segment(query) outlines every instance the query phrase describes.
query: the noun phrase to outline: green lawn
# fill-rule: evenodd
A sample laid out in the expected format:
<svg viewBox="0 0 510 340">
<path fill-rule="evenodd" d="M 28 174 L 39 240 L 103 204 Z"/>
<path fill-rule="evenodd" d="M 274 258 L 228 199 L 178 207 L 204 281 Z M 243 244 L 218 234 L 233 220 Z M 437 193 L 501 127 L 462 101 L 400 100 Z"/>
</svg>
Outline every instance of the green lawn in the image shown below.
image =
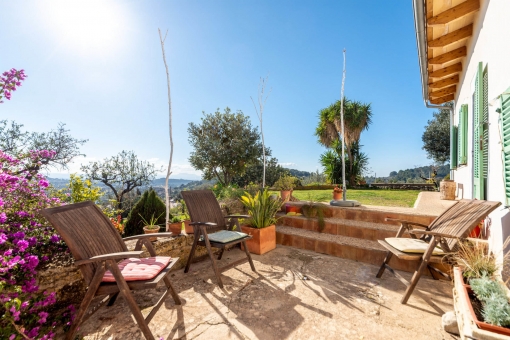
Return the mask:
<svg viewBox="0 0 510 340">
<path fill-rule="evenodd" d="M 349 189 L 347 192 L 347 199 L 359 201 L 363 205 L 393 206 L 396 207 L 413 207 L 420 191 L 412 190 L 361 190 Z M 300 190 L 298 191 L 293 191 L 293 196 L 303 201 L 310 200 L 318 202 L 330 201 L 332 198 L 332 190 Z"/>
</svg>

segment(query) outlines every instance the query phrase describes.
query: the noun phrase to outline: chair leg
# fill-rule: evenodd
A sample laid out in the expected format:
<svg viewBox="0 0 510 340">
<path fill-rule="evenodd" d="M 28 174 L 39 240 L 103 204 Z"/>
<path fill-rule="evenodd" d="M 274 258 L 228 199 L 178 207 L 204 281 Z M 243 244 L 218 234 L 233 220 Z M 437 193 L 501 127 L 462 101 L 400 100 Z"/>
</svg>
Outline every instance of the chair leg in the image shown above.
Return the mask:
<svg viewBox="0 0 510 340">
<path fill-rule="evenodd" d="M 254 265 L 250 254 L 248 248 L 246 244 L 246 241 L 242 241 L 242 244 L 244 249 L 252 270 L 252 271 L 256 272 L 255 266 Z"/>
<path fill-rule="evenodd" d="M 200 226 L 202 230 L 202 232 L 208 253 L 212 263 L 213 268 L 217 278 L 219 287 L 223 289 L 223 284 L 219 270 L 216 263 L 208 237 L 207 233 L 205 229 L 205 226 Z"/>
<path fill-rule="evenodd" d="M 381 278 L 386 268 L 386 266 L 392 258 L 393 254 L 392 252 L 388 251 L 388 252 L 378 272 L 376 276 L 376 278 Z"/>
<path fill-rule="evenodd" d="M 435 237 L 432 237 L 427 250 L 422 257 L 422 260 L 420 264 L 418 269 L 414 272 L 413 276 L 409 285 L 405 292 L 405 293 L 401 300 L 401 304 L 406 304 L 409 298 L 413 292 L 424 270 L 428 265 L 429 260 L 432 253 L 437 244 Z"/>
<path fill-rule="evenodd" d="M 79 309 L 71 326 L 65 337 L 66 340 L 73 340 L 76 332 L 91 302 L 94 297 L 97 290 L 100 284 L 106 270 L 104 263 L 96 269 L 96 271 L 84 297 L 80 305 Z"/>
<path fill-rule="evenodd" d="M 107 308 L 108 307 L 112 306 L 115 302 L 119 294 L 119 292 L 118 292 L 114 294 L 113 294 L 109 300 L 107 304 Z"/>
<path fill-rule="evenodd" d="M 188 259 L 184 272 L 185 273 L 187 273 L 188 272 L 197 246 L 199 236 L 196 232 L 194 235 L 194 239 L 190 253 Z"/>
<path fill-rule="evenodd" d="M 167 276 L 163 279 L 168 290 L 170 290 L 170 293 L 172 296 L 176 305 L 181 305 L 182 303 L 178 295 L 172 285 L 168 277 Z"/>
<path fill-rule="evenodd" d="M 219 255 L 218 256 L 217 260 L 221 260 L 222 256 L 224 252 L 225 248 L 222 248 L 220 251 Z"/>
<path fill-rule="evenodd" d="M 126 301 L 142 332 L 147 340 L 155 340 L 155 339 L 146 322 L 141 312 L 139 307 L 134 299 L 133 295 L 119 269 L 117 263 L 113 260 L 107 260 L 109 270 L 111 271 L 115 278 L 120 291 Z"/>
</svg>

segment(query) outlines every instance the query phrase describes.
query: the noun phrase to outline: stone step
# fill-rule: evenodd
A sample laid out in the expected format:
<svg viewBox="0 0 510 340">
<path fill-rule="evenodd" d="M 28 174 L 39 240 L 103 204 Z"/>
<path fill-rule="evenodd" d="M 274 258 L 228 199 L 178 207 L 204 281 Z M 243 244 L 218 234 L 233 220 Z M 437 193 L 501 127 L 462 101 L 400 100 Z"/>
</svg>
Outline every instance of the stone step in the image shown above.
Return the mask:
<svg viewBox="0 0 510 340">
<path fill-rule="evenodd" d="M 282 213 L 278 221 L 279 225 L 329 234 L 336 235 L 345 236 L 373 241 L 382 240 L 388 237 L 395 237 L 399 228 L 399 225 L 386 223 L 377 223 L 355 220 L 351 220 L 339 218 L 325 218 L 325 225 L 323 231 L 319 230 L 318 218 L 308 218 L 301 216 L 282 215 Z"/>
<path fill-rule="evenodd" d="M 304 249 L 320 253 L 348 259 L 380 266 L 385 258 L 387 251 L 377 241 L 360 239 L 360 238 L 324 233 L 319 233 L 314 231 L 286 226 L 280 225 L 276 225 L 276 243 L 281 245 Z M 400 260 L 394 255 L 389 264 L 393 269 L 414 272 L 418 267 L 420 261 L 406 261 Z M 430 275 L 428 272 L 424 275 Z"/>
<path fill-rule="evenodd" d="M 317 204 L 321 204 L 326 218 L 336 218 L 361 221 L 375 223 L 386 223 L 384 219 L 388 218 L 399 219 L 428 225 L 438 216 L 419 213 L 414 208 L 390 207 L 367 206 L 353 207 L 338 207 L 323 203 L 315 203 Z M 297 202 L 288 202 L 284 205 L 294 206 L 299 209 L 307 202 L 301 201 Z"/>
</svg>

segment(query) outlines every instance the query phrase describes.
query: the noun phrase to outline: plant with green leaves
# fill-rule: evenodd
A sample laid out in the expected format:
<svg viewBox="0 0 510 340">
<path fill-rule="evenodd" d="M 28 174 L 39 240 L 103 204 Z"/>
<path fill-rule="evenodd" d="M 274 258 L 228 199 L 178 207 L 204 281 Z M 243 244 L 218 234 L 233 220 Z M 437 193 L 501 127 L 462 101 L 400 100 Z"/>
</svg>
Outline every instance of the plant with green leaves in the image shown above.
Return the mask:
<svg viewBox="0 0 510 340">
<path fill-rule="evenodd" d="M 283 191 L 292 190 L 296 187 L 297 178 L 293 176 L 290 176 L 285 174 L 285 175 L 280 176 L 280 178 L 273 184 L 274 189 Z"/>
<path fill-rule="evenodd" d="M 313 218 L 317 217 L 318 221 L 318 227 L 320 232 L 324 231 L 325 226 L 324 213 L 324 207 L 322 204 L 315 202 L 310 194 L 308 196 L 308 200 L 302 207 L 302 211 L 304 216 L 308 218 Z"/>
<path fill-rule="evenodd" d="M 485 322 L 493 325 L 506 327 L 510 326 L 510 306 L 505 291 L 499 282 L 493 280 L 484 274 L 482 277 L 470 280 L 470 284 L 473 291 L 482 303 L 482 315 Z"/>
<path fill-rule="evenodd" d="M 161 213 L 158 217 L 154 217 L 154 213 L 153 213 L 148 222 L 139 212 L 138 216 L 139 215 L 142 221 L 145 225 L 145 228 L 150 229 L 160 229 L 160 227 L 157 223 L 157 222 L 164 213 Z"/>
<path fill-rule="evenodd" d="M 163 215 L 166 211 L 166 207 L 163 201 L 156 195 L 155 191 L 151 188 L 143 193 L 143 195 L 130 212 L 127 218 L 124 231 L 126 236 L 138 235 L 143 233 L 143 221 L 141 215 L 145 221 L 149 220 L 153 216 L 159 216 L 155 224 L 161 225 L 165 223 L 165 218 Z"/>
<path fill-rule="evenodd" d="M 489 248 L 487 242 L 474 242 L 467 240 L 459 242 L 459 249 L 453 256 L 453 261 L 462 268 L 464 277 L 469 281 L 473 279 L 485 276 L 491 277 L 498 271 L 499 267 L 494 254 L 489 254 Z"/>
<path fill-rule="evenodd" d="M 282 205 L 282 201 L 278 198 L 273 198 L 267 189 L 263 189 L 265 190 L 257 192 L 254 197 L 249 193 L 245 191 L 245 195 L 241 197 L 241 201 L 246 208 L 250 216 L 249 223 L 251 227 L 259 229 L 269 227 L 277 222 L 276 214 L 280 209 Z"/>
<path fill-rule="evenodd" d="M 69 203 L 75 203 L 87 201 L 92 201 L 97 203 L 104 193 L 100 187 L 93 185 L 92 181 L 76 174 L 70 174 L 70 179 L 67 187 L 59 190 L 55 194 L 55 196 L 59 197 L 62 202 Z"/>
</svg>

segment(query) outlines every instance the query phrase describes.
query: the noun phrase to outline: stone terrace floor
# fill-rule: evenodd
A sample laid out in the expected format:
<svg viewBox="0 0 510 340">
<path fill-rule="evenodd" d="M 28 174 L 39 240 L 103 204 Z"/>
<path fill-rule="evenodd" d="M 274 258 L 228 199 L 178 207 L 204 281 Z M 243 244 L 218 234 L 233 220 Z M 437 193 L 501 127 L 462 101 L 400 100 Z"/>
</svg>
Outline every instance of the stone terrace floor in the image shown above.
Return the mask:
<svg viewBox="0 0 510 340">
<path fill-rule="evenodd" d="M 252 255 L 258 273 L 253 273 L 247 263 L 222 273 L 225 289 L 217 287 L 209 259 L 193 264 L 189 273 L 184 275 L 182 268 L 172 274 L 172 282 L 183 302 L 183 306 L 175 306 L 171 296 L 167 299 L 149 325 L 156 338 L 169 339 L 411 339 L 455 339 L 441 328 L 441 312 L 436 310 L 437 306 L 445 312 L 453 309 L 451 283 L 446 281 L 435 281 L 429 277 L 423 277 L 418 284 L 421 294 L 431 297 L 436 304 L 435 309 L 414 293 L 406 306 L 399 302 L 405 286 L 387 271 L 380 280 L 375 277 L 378 267 L 362 263 L 284 246 L 278 246 L 275 250 L 261 256 Z M 124 300 L 121 296 L 114 306 L 102 308 L 81 326 L 80 333 L 86 339 L 144 339 Z M 164 285 L 156 291 L 137 292 L 135 296 L 139 304 L 147 309 L 155 303 L 164 290 Z M 225 253 L 221 265 L 245 256 L 238 248 Z M 412 274 L 400 272 L 409 280 Z"/>
</svg>

